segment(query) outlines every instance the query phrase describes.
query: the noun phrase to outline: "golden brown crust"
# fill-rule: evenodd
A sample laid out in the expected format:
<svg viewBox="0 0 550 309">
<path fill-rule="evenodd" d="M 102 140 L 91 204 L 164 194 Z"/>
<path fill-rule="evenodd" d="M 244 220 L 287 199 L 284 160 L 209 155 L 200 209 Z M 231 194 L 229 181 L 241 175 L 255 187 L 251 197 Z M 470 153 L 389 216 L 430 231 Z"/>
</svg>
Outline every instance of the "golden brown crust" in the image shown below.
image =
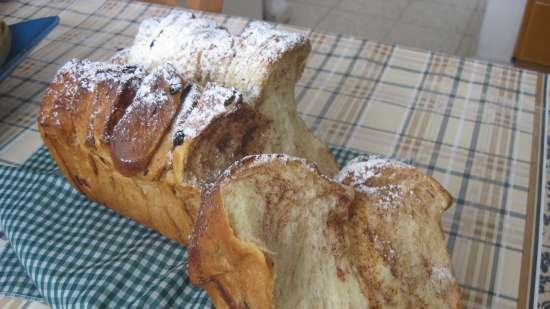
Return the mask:
<svg viewBox="0 0 550 309">
<path fill-rule="evenodd" d="M 287 139 L 297 118 L 282 124 L 277 119 L 288 120 L 285 110 L 277 107 L 287 101 L 280 99 L 264 103 L 276 109 L 262 110 L 243 102 L 240 92 L 211 83 L 189 86 L 170 65 L 155 66 L 150 74 L 137 66 L 95 62 L 84 60 L 72 60 L 61 68 L 45 93 L 38 121 L 40 133 L 52 156 L 71 183 L 91 199 L 106 205 L 121 214 L 157 230 L 170 238 L 186 244 L 198 209 L 200 190 L 235 160 L 249 154 L 284 151 L 300 155 L 323 158 L 327 174 L 336 173 L 337 166 L 325 146 L 315 139 L 307 129 L 301 128 L 295 139 Z M 295 57 L 290 54 L 303 55 L 299 61 L 304 61 L 308 51 L 300 48 L 296 46 L 283 52 L 278 61 Z M 302 142 L 314 144 L 305 153 L 300 147 Z M 293 94 L 294 84 L 287 82 L 287 86 Z M 294 80 L 295 68 L 287 72 Z M 280 64 L 269 64 L 281 68 Z"/>
<path fill-rule="evenodd" d="M 440 224 L 441 214 L 451 203 L 451 197 L 435 180 L 412 167 L 391 165 L 366 166 L 361 181 L 351 181 L 356 175 L 349 175 L 350 170 L 344 170 L 343 182 L 358 188 L 352 202 L 346 202 L 345 194 L 336 199 L 339 206 L 330 211 L 320 234 L 337 242 L 329 242 L 338 266 L 333 270 L 336 276 L 354 297 L 364 297 L 361 308 L 463 308 L 459 289 L 453 275 Z M 276 280 L 282 280 L 283 273 L 275 273 L 277 263 L 284 263 L 285 247 L 277 249 L 268 241 L 279 236 L 289 223 L 265 223 L 265 219 L 252 217 L 249 222 L 260 222 L 268 236 L 243 232 L 255 230 L 231 219 L 226 203 L 246 209 L 240 216 L 253 216 L 257 214 L 258 200 L 268 192 L 278 197 L 276 203 L 266 202 L 266 215 L 272 220 L 276 213 L 267 213 L 267 208 L 288 207 L 290 199 L 312 190 L 303 180 L 288 181 L 289 174 L 301 179 L 301 174 L 309 175 L 302 179 L 318 178 L 322 182 L 314 181 L 316 187 L 327 185 L 330 192 L 337 192 L 347 187 L 322 178 L 316 170 L 300 160 L 274 155 L 246 157 L 229 168 L 203 197 L 198 217 L 189 245 L 189 273 L 192 282 L 206 289 L 216 308 L 278 308 L 284 301 L 272 298 L 278 288 Z M 327 195 L 323 192 L 316 202 L 302 202 L 289 207 L 306 207 L 312 203 L 320 203 Z M 306 292 L 315 294 L 319 287 L 306 280 Z M 321 293 L 325 304 L 335 301 L 330 293 Z M 303 241 L 301 231 L 285 243 Z M 297 291 L 287 288 L 281 297 L 291 297 Z M 355 280 L 359 283 L 361 294 L 353 294 Z M 325 262 L 318 263 L 321 268 L 333 264 Z M 293 281 L 301 277 L 293 271 Z M 232 196 L 240 197 L 238 202 L 231 201 Z M 291 263 L 302 264 L 300 260 L 293 259 Z M 359 308 L 349 301 L 350 308 Z M 249 191 L 260 195 L 249 195 Z M 331 273 L 328 268 L 323 274 Z"/>
<path fill-rule="evenodd" d="M 221 195 L 215 190 L 207 193 L 203 198 L 203 214 L 199 216 L 196 226 L 194 237 L 190 240 L 190 247 L 195 248 L 189 251 L 189 265 L 195 265 L 189 267 L 189 274 L 192 282 L 206 289 L 213 300 L 217 308 L 268 308 L 267 305 L 271 303 L 271 284 L 272 278 L 263 253 L 251 244 L 244 243 L 237 238 L 230 227 L 228 219 L 220 201 Z"/>
<path fill-rule="evenodd" d="M 201 124 L 202 128 L 194 134 L 175 144 L 176 125 L 174 118 L 180 110 L 180 96 L 186 97 L 184 84 L 177 75 L 147 74 L 134 67 L 84 61 L 73 61 L 60 71 L 44 95 L 38 122 L 41 135 L 52 156 L 72 184 L 91 199 L 106 205 L 121 214 L 155 229 L 170 238 L 186 244 L 199 204 L 200 189 L 203 181 L 190 182 L 190 178 L 212 177 L 216 170 L 222 169 L 239 156 L 245 155 L 249 151 L 262 151 L 264 145 L 262 132 L 270 130 L 269 123 L 257 112 L 238 100 L 227 102 L 224 96 L 215 96 L 217 86 L 197 90 L 199 94 L 190 104 L 190 108 L 200 108 L 207 103 L 223 107 L 214 117 Z M 144 104 L 139 99 L 139 91 L 145 89 L 146 94 L 156 94 L 151 87 L 155 87 L 159 90 L 156 96 L 167 100 Z M 169 89 L 180 81 L 178 92 Z M 195 168 L 205 161 L 200 174 Z M 194 149 L 212 150 L 212 152 L 199 152 Z M 195 119 L 201 120 L 201 113 L 196 113 Z M 230 137 L 225 136 L 226 131 L 231 133 Z M 218 159 L 220 155 L 225 156 L 223 160 Z"/>
<path fill-rule="evenodd" d="M 188 249 L 189 257 L 189 275 L 192 283 L 206 289 L 213 302 L 217 308 L 271 308 L 272 301 L 273 278 L 270 262 L 259 248 L 252 243 L 240 240 L 235 234 L 231 226 L 223 203 L 221 191 L 223 184 L 235 177 L 239 177 L 239 173 L 256 164 L 258 156 L 248 156 L 232 164 L 216 182 L 211 189 L 204 192 L 201 201 L 201 206 Z M 285 164 L 300 166 L 304 160 L 291 158 Z M 273 155 L 267 157 L 274 157 L 287 158 L 283 155 Z M 266 182 L 266 186 L 272 185 Z"/>
<path fill-rule="evenodd" d="M 171 69 L 148 76 L 151 80 L 146 80 L 137 92 L 145 92 L 156 97 L 154 102 L 149 102 L 146 96 L 132 96 L 133 101 L 128 106 L 121 117 L 113 117 L 118 119 L 109 132 L 103 135 L 108 135 L 109 150 L 115 166 L 124 176 L 131 176 L 143 171 L 149 164 L 161 140 L 170 126 L 175 115 L 180 105 L 182 87 L 185 87 L 175 72 Z M 170 87 L 170 79 L 176 79 L 177 88 Z"/>
</svg>

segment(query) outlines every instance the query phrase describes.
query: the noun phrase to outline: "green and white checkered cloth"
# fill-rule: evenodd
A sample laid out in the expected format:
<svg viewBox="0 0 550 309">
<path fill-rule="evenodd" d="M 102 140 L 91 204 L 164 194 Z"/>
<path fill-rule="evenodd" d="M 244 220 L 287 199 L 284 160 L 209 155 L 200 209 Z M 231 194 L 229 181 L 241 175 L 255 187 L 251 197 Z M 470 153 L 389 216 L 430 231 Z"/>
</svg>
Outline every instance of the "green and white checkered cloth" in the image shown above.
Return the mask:
<svg viewBox="0 0 550 309">
<path fill-rule="evenodd" d="M 0 294 L 44 301 L 56 308 L 207 308 L 212 306 L 205 292 L 191 285 L 187 273 L 187 253 L 184 248 L 155 232 L 116 214 L 109 209 L 92 202 L 79 193 L 60 175 L 45 149 L 41 149 L 22 168 L 0 167 L 0 228 L 4 233 L 8 243 L 0 256 Z"/>
<path fill-rule="evenodd" d="M 212 305 L 205 292 L 191 285 L 187 273 L 187 254 L 186 249 L 155 232 L 117 214 L 109 209 L 88 200 L 71 186 L 63 177 L 46 149 L 42 147 L 20 168 L 0 166 L 0 229 L 9 243 L 0 255 L 0 295 L 21 297 L 32 300 L 44 301 L 56 308 L 208 308 Z M 331 148 L 340 165 L 363 153 L 341 148 Z"/>
</svg>

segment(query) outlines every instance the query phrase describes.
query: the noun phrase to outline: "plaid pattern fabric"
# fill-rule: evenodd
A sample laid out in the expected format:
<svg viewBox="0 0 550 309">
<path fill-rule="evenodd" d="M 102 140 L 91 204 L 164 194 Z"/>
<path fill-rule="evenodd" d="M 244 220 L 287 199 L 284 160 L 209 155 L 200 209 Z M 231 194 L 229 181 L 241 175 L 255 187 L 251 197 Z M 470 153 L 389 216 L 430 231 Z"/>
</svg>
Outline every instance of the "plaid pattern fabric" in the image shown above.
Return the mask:
<svg viewBox="0 0 550 309">
<path fill-rule="evenodd" d="M 409 160 L 442 183 L 455 198 L 455 205 L 443 216 L 443 226 L 453 260 L 454 271 L 463 290 L 464 301 L 467 308 L 515 308 L 518 298 L 524 232 L 526 225 L 531 167 L 540 163 L 531 161 L 533 139 L 537 133 L 534 123 L 543 113 L 537 102 L 539 74 L 507 66 L 460 58 L 332 34 L 318 33 L 295 27 L 278 25 L 283 29 L 301 32 L 310 37 L 313 49 L 296 91 L 298 111 L 317 136 L 327 142 L 336 153 L 369 152 Z M 117 48 L 126 46 L 131 42 L 140 21 L 150 16 L 167 14 L 171 9 L 137 2 L 113 1 L 46 0 L 28 1 L 0 2 L 0 10 L 9 23 L 27 19 L 56 14 L 60 16 L 60 24 L 8 78 L 0 83 L 0 162 L 18 167 L 42 145 L 35 124 L 41 94 L 60 65 L 72 58 L 107 59 Z M 217 15 L 210 15 L 237 34 L 249 23 L 247 19 Z"/>
</svg>

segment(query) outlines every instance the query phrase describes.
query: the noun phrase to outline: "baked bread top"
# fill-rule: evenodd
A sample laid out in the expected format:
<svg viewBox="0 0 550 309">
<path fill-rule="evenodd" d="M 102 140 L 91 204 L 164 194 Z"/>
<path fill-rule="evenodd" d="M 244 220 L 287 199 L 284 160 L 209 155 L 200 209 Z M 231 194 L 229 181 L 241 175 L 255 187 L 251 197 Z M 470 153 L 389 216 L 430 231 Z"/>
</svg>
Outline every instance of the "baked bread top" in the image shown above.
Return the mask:
<svg viewBox="0 0 550 309">
<path fill-rule="evenodd" d="M 38 123 L 42 129 L 70 144 L 83 146 L 124 175 L 147 179 L 172 178 L 175 182 L 193 184 L 198 188 L 212 180 L 233 160 L 246 153 L 264 150 L 260 140 L 268 137 L 270 130 L 268 120 L 243 102 L 239 90 L 225 88 L 210 82 L 203 86 L 187 82 L 181 78 L 170 64 L 157 67 L 149 73 L 139 67 L 84 60 L 72 60 L 61 68 L 45 94 Z M 170 173 L 177 166 L 178 173 Z M 245 135 L 248 141 L 242 141 Z"/>
<path fill-rule="evenodd" d="M 240 35 L 233 35 L 227 29 L 210 19 L 199 17 L 187 12 L 177 12 L 164 17 L 147 19 L 142 22 L 132 45 L 116 54 L 112 60 L 116 63 L 143 67 L 148 72 L 169 62 L 183 79 L 200 87 L 213 82 L 220 86 L 238 90 L 243 101 L 267 119 L 278 134 L 277 141 L 269 142 L 278 146 L 265 149 L 264 153 L 280 152 L 306 158 L 318 164 L 322 172 L 332 177 L 338 170 L 338 166 L 324 145 L 314 137 L 297 113 L 295 103 L 295 86 L 304 69 L 306 60 L 311 48 L 309 41 L 304 35 L 273 29 L 274 25 L 261 22 L 251 22 Z"/>
<path fill-rule="evenodd" d="M 246 102 L 253 104 L 262 96 L 269 83 L 279 84 L 282 82 L 273 79 L 280 67 L 296 66 L 295 73 L 278 77 L 291 80 L 290 84 L 294 85 L 301 75 L 305 60 L 310 50 L 310 44 L 306 37 L 299 34 L 275 29 L 273 25 L 263 22 L 251 22 L 239 36 L 233 35 L 226 29 L 211 19 L 203 18 L 187 12 L 178 12 L 164 17 L 148 19 L 142 22 L 132 46 L 119 52 L 114 58 L 117 62 L 143 66 L 147 71 L 166 63 L 172 63 L 180 75 L 185 79 L 201 84 L 211 81 L 240 90 Z M 298 55 L 288 63 L 284 58 L 292 58 L 292 55 Z"/>
<path fill-rule="evenodd" d="M 246 157 L 225 172 L 203 197 L 198 217 L 189 246 L 189 271 L 192 282 L 205 288 L 213 300 L 216 308 L 461 308 L 460 290 L 453 275 L 440 224 L 441 213 L 451 205 L 452 198 L 435 180 L 413 168 L 398 162 L 374 157 L 357 159 L 348 164 L 334 180 L 321 175 L 316 168 L 303 160 L 282 155 L 262 155 Z"/>
</svg>

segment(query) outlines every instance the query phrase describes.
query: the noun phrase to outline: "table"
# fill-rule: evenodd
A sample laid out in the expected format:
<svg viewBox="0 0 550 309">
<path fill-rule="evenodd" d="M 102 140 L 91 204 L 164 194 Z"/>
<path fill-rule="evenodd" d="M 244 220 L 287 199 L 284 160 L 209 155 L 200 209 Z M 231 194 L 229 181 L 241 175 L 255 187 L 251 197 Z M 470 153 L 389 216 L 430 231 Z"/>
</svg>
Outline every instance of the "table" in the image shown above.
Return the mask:
<svg viewBox="0 0 550 309">
<path fill-rule="evenodd" d="M 298 110 L 310 128 L 336 152 L 343 149 L 381 154 L 411 161 L 416 166 L 440 181 L 456 199 L 453 207 L 445 213 L 442 221 L 455 272 L 463 291 L 464 302 L 467 308 L 507 308 L 524 307 L 531 302 L 550 305 L 550 236 L 542 233 L 548 220 L 544 215 L 544 198 L 550 191 L 545 184 L 550 178 L 547 173 L 546 142 L 547 133 L 546 100 L 549 95 L 546 76 L 526 70 L 394 45 L 390 45 L 334 34 L 319 33 L 296 27 L 279 25 L 283 29 L 301 32 L 310 37 L 313 49 L 296 92 Z M 0 82 L 0 163 L 15 166 L 23 164 L 42 144 L 36 126 L 36 119 L 42 93 L 60 66 L 71 58 L 108 59 L 118 48 L 128 46 L 133 39 L 140 21 L 151 16 L 168 14 L 171 8 L 137 2 L 113 1 L 57 0 L 20 1 L 0 2 L 0 12 L 8 23 L 52 15 L 60 16 L 60 24 L 6 80 Z M 248 23 L 247 19 L 217 15 L 209 15 L 235 33 L 239 33 Z M 44 306 L 19 299 L 0 298 L 0 306 L 9 304 L 14 308 L 36 308 Z"/>
</svg>

